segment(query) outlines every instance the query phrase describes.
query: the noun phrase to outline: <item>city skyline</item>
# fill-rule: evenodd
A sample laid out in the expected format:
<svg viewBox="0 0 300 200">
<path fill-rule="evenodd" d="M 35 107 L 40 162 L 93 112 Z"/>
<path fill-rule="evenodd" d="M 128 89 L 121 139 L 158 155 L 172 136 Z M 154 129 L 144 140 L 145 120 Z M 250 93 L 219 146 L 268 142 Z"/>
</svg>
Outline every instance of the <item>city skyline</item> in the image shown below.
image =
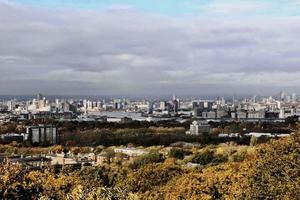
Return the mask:
<svg viewBox="0 0 300 200">
<path fill-rule="evenodd" d="M 289 1 L 211 1 L 207 0 L 199 2 L 188 0 L 156 2 L 150 1 L 92 1 L 75 0 L 71 1 L 0 0 L 0 71 L 0 94 L 34 94 L 39 92 L 47 94 L 66 95 L 140 96 L 155 95 L 229 95 L 276 94 L 281 90 L 300 93 L 299 84 L 300 68 L 298 35 L 300 28 L 298 23 L 300 2 L 295 0 Z"/>
<path fill-rule="evenodd" d="M 159 99 L 162 100 L 166 100 L 171 98 L 175 96 L 182 99 L 193 99 L 210 100 L 214 100 L 220 98 L 224 98 L 227 100 L 241 100 L 251 98 L 266 98 L 270 97 L 275 98 L 279 98 L 283 95 L 287 96 L 300 95 L 299 93 L 292 92 L 286 91 L 277 91 L 276 93 L 270 94 L 231 94 L 233 95 L 220 93 L 218 94 L 200 94 L 184 95 L 176 94 L 168 95 L 170 94 L 154 95 L 116 95 L 99 95 L 95 94 L 91 95 L 83 95 L 77 94 L 71 95 L 65 94 L 67 95 L 61 95 L 45 93 L 29 94 L 0 94 L 0 100 L 10 100 L 14 99 L 21 100 L 28 100 L 34 98 L 38 95 L 42 95 L 47 98 L 51 100 L 60 99 L 90 99 L 94 100 L 105 99 L 121 99 L 144 100 L 155 100 Z"/>
<path fill-rule="evenodd" d="M 69 99 L 65 97 L 61 98 L 57 97 L 54 99 L 49 98 L 40 93 L 30 99 L 11 99 L 0 101 L 0 110 L 2 113 L 2 120 L 8 120 L 14 117 L 21 119 L 44 119 L 48 118 L 60 120 L 93 120 L 97 119 L 106 120 L 101 117 L 107 117 L 114 122 L 122 120 L 154 121 L 175 119 L 184 122 L 186 119 L 194 117 L 202 119 L 219 120 L 241 120 L 258 121 L 263 120 L 270 121 L 274 121 L 297 117 L 300 115 L 300 101 L 299 97 L 296 93 L 290 94 L 284 92 L 280 92 L 279 96 L 262 97 L 256 96 L 241 99 L 237 98 L 227 99 L 223 97 L 218 97 L 213 99 L 181 98 L 175 95 L 166 99 L 159 98 L 153 99 L 144 98 L 142 99 L 120 98 L 102 98 L 92 99 L 88 97 L 86 98 Z"/>
</svg>

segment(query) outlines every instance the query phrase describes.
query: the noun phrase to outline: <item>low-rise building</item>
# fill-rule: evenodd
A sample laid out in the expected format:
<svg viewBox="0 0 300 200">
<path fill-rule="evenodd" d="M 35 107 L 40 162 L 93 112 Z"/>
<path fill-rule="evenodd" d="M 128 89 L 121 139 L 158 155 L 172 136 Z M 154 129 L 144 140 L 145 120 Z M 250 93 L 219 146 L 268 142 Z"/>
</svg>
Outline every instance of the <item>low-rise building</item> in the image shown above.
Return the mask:
<svg viewBox="0 0 300 200">
<path fill-rule="evenodd" d="M 51 165 L 51 159 L 45 157 L 39 156 L 29 156 L 31 157 L 26 157 L 14 158 L 10 159 L 11 163 L 16 165 L 19 164 L 29 168 L 36 169 L 41 169 L 47 167 Z"/>
<path fill-rule="evenodd" d="M 228 117 L 228 112 L 227 112 L 224 110 L 217 110 L 216 115 L 217 115 L 217 119 L 222 119 L 220 118 Z"/>
<path fill-rule="evenodd" d="M 4 134 L 0 136 L 1 141 L 5 143 L 10 143 L 14 141 L 17 142 L 22 142 L 27 140 L 28 138 L 28 134 L 24 133 L 20 134 L 16 133 L 6 133 L 8 134 Z"/>
<path fill-rule="evenodd" d="M 251 119 L 264 119 L 265 117 L 265 111 L 263 110 L 259 111 L 248 111 L 248 118 Z"/>
<path fill-rule="evenodd" d="M 295 108 L 281 108 L 279 114 L 279 118 L 282 119 L 283 119 L 294 116 L 299 116 L 300 114 L 298 113 L 297 112 Z"/>
<path fill-rule="evenodd" d="M 130 157 L 134 157 L 146 154 L 148 153 L 147 151 L 143 149 L 139 149 L 132 147 L 129 147 L 125 148 L 115 148 L 114 151 L 116 153 L 122 153 L 128 155 Z"/>
<path fill-rule="evenodd" d="M 237 114 L 237 118 L 240 119 L 246 119 L 247 117 L 247 113 L 244 111 L 239 111 L 235 114 Z"/>
<path fill-rule="evenodd" d="M 206 119 L 215 119 L 217 116 L 215 111 L 209 111 L 207 112 L 202 112 L 202 117 Z"/>
<path fill-rule="evenodd" d="M 264 133 L 253 132 L 245 134 L 245 136 L 253 136 L 259 138 L 260 137 L 264 137 L 262 136 L 267 137 L 272 137 L 274 136 L 270 133 Z"/>
<path fill-rule="evenodd" d="M 217 136 L 220 138 L 236 138 L 240 137 L 240 134 L 238 133 L 231 133 L 227 134 L 225 133 L 221 133 Z"/>
<path fill-rule="evenodd" d="M 186 134 L 195 135 L 209 134 L 210 132 L 210 126 L 207 121 L 194 121 L 190 126 L 190 130 L 186 132 Z"/>
</svg>

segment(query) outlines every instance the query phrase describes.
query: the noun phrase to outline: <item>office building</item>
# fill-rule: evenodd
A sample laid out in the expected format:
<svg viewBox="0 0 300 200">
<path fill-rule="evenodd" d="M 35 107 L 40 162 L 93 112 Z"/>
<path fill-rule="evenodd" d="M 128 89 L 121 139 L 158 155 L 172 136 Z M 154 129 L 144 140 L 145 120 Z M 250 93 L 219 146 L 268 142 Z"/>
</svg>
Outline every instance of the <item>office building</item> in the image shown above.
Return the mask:
<svg viewBox="0 0 300 200">
<path fill-rule="evenodd" d="M 185 133 L 187 134 L 194 135 L 198 135 L 209 134 L 210 132 L 210 124 L 209 126 L 208 122 L 204 121 L 194 121 L 190 126 L 190 130 Z"/>
<path fill-rule="evenodd" d="M 29 136 L 29 140 L 32 144 L 45 146 L 46 145 L 52 145 L 57 144 L 57 129 L 55 126 L 49 125 L 41 125 L 37 126 L 33 126 L 27 127 L 26 132 Z"/>
</svg>

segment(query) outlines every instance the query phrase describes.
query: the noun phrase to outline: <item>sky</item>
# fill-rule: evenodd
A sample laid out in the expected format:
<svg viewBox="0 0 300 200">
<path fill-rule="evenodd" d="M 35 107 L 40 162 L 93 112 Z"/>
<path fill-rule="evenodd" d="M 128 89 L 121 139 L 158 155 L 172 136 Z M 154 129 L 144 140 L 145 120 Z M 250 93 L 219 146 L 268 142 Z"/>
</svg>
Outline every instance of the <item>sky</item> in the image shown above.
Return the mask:
<svg viewBox="0 0 300 200">
<path fill-rule="evenodd" d="M 125 95 L 130 96 L 153 95 L 191 95 L 274 94 L 282 90 L 300 93 L 300 0 L 155 0 L 150 1 L 142 0 L 0 0 L 0 94 L 33 94 L 38 93 L 64 95 Z"/>
</svg>

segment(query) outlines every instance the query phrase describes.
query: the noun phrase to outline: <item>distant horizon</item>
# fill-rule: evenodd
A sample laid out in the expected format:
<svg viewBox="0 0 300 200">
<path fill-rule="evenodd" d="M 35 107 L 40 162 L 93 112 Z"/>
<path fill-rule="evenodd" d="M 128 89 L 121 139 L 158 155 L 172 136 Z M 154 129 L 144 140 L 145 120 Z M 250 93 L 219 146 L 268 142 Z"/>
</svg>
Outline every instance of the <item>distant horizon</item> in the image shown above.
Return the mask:
<svg viewBox="0 0 300 200">
<path fill-rule="evenodd" d="M 170 99 L 174 96 L 178 97 L 179 98 L 199 98 L 205 100 L 212 98 L 222 97 L 226 99 L 232 99 L 233 97 L 238 98 L 249 98 L 254 96 L 261 97 L 267 97 L 271 96 L 274 97 L 278 97 L 280 93 L 279 91 L 278 93 L 272 94 L 231 94 L 233 95 L 227 94 L 199 94 L 183 95 L 177 94 L 167 95 L 169 94 L 163 95 L 105 95 L 89 94 L 91 95 L 85 94 L 87 95 L 81 94 L 68 94 L 64 95 L 60 94 L 47 94 L 41 93 L 44 97 L 52 99 L 57 98 L 89 98 L 89 97 L 93 99 L 98 98 L 129 98 L 137 99 L 144 98 L 153 98 Z M 26 98 L 34 98 L 38 95 L 36 94 L 0 94 L 0 100 L 4 98 L 8 99 L 11 98 L 15 97 Z M 285 92 L 290 95 L 294 93 L 291 93 Z"/>
<path fill-rule="evenodd" d="M 286 94 L 295 94 L 300 95 L 300 92 L 287 90 L 277 90 L 274 92 L 268 92 L 262 93 L 264 92 L 256 93 L 228 93 L 230 92 L 224 93 L 209 93 L 197 92 L 189 94 L 183 94 L 174 92 L 172 93 L 163 93 L 165 94 L 160 93 L 154 94 L 150 93 L 140 94 L 139 93 L 133 94 L 127 93 L 129 94 L 104 94 L 98 93 L 100 94 L 94 93 L 95 94 L 74 93 L 70 93 L 62 94 L 58 93 L 38 92 L 33 92 L 25 94 L 23 93 L 16 94 L 12 93 L 1 93 L 0 91 L 0 97 L 3 96 L 38 96 L 36 95 L 41 94 L 44 96 L 80 96 L 90 96 L 111 97 L 162 97 L 170 97 L 174 96 L 185 97 L 190 97 L 209 96 L 222 97 L 243 96 L 241 97 L 250 96 L 260 96 L 264 97 L 271 96 L 278 96 L 282 92 Z"/>
</svg>

